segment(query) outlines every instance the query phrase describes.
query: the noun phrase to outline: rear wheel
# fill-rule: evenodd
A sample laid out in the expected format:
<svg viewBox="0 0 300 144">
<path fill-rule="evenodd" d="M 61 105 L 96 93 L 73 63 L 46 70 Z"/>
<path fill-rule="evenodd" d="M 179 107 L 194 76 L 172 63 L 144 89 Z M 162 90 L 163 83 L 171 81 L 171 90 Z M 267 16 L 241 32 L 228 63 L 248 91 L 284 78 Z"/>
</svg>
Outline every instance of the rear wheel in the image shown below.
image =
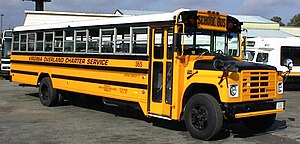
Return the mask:
<svg viewBox="0 0 300 144">
<path fill-rule="evenodd" d="M 273 124 L 275 120 L 276 116 L 276 114 L 269 114 L 271 115 L 266 115 L 251 117 L 243 119 L 243 122 L 246 127 L 251 130 L 258 131 L 264 131 L 271 127 Z"/>
<path fill-rule="evenodd" d="M 206 94 L 196 94 L 190 98 L 186 105 L 185 114 L 185 124 L 192 137 L 204 140 L 208 140 L 212 138 L 219 132 L 222 127 L 223 123 L 223 115 L 220 106 L 218 102 L 215 98 L 210 95 Z"/>
<path fill-rule="evenodd" d="M 39 86 L 39 96 L 41 103 L 45 106 L 49 106 L 47 107 L 51 106 L 58 105 L 59 101 L 60 101 L 57 90 L 55 89 L 53 89 L 52 83 L 50 78 L 48 77 L 46 77 L 42 79 Z"/>
</svg>

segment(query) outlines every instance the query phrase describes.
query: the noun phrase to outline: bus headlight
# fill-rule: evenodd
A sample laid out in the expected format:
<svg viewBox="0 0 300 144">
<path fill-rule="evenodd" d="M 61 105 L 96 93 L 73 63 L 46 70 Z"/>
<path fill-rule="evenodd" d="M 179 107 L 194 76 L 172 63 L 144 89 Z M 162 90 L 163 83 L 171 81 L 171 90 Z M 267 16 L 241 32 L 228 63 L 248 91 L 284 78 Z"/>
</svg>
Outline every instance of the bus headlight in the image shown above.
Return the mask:
<svg viewBox="0 0 300 144">
<path fill-rule="evenodd" d="M 283 87 L 283 82 L 278 82 L 277 89 L 278 94 L 283 94 L 283 90 L 284 92 Z"/>
<path fill-rule="evenodd" d="M 239 95 L 238 84 L 230 84 L 229 87 L 229 97 L 233 98 L 237 98 Z"/>
</svg>

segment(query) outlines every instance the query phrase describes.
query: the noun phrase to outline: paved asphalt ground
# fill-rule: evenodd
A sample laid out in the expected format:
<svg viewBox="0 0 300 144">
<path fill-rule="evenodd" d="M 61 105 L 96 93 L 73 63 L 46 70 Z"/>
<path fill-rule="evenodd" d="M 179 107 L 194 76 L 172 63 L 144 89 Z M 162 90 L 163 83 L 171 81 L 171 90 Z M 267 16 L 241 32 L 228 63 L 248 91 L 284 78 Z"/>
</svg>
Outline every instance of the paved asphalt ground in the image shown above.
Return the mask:
<svg viewBox="0 0 300 144">
<path fill-rule="evenodd" d="M 56 144 L 60 143 L 73 144 L 113 143 L 192 143 L 205 143 L 228 144 L 236 143 L 243 144 L 273 144 L 277 143 L 284 144 L 293 144 L 300 143 L 300 96 L 299 91 L 287 91 L 284 93 L 287 104 L 286 112 L 277 115 L 277 120 L 270 130 L 264 133 L 254 133 L 249 131 L 239 122 L 226 124 L 219 135 L 216 139 L 208 142 L 191 138 L 187 130 L 185 129 L 183 124 L 156 119 L 152 119 L 144 117 L 141 111 L 131 109 L 107 106 L 101 104 L 87 103 L 84 99 L 80 97 L 73 101 L 66 102 L 63 106 L 53 107 L 45 107 L 41 104 L 37 95 L 38 88 L 20 87 L 15 83 L 11 83 L 6 80 L 0 80 L 0 144 Z"/>
</svg>

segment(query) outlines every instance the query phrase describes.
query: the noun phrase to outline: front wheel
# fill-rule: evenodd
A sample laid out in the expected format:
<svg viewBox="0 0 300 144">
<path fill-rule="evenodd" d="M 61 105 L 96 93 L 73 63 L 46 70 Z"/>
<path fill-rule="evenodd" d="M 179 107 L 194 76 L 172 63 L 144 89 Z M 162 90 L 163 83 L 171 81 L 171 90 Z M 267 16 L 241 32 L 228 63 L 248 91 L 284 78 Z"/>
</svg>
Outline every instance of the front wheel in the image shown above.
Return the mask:
<svg viewBox="0 0 300 144">
<path fill-rule="evenodd" d="M 272 114 L 268 115 L 256 116 L 254 117 L 244 118 L 243 121 L 244 124 L 248 129 L 256 131 L 264 131 L 271 127 L 273 124 L 275 120 L 276 116 L 276 114 Z"/>
<path fill-rule="evenodd" d="M 59 98 L 57 90 L 53 88 L 51 80 L 49 77 L 46 77 L 42 79 L 39 86 L 39 97 L 41 102 L 44 106 L 48 106 L 48 107 L 56 105 L 59 103 Z"/>
<path fill-rule="evenodd" d="M 192 137 L 204 140 L 208 140 L 212 138 L 219 132 L 222 127 L 223 123 L 223 116 L 222 111 L 218 102 L 215 98 L 210 95 L 206 94 L 196 94 L 190 98 L 186 105 L 184 119 L 185 117 L 185 124 Z"/>
</svg>

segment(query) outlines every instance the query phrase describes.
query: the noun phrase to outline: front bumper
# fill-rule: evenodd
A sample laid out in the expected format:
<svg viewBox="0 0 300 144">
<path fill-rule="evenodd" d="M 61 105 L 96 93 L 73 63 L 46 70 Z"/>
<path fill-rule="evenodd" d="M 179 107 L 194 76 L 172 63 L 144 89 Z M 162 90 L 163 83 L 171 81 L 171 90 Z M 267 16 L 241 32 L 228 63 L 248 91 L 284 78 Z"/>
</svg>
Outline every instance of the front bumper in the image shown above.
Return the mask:
<svg viewBox="0 0 300 144">
<path fill-rule="evenodd" d="M 285 100 L 270 100 L 272 101 L 268 101 L 250 102 L 244 103 L 228 104 L 224 105 L 225 114 L 226 118 L 231 119 L 242 118 L 256 116 L 262 115 L 273 114 L 277 113 L 282 112 L 285 110 Z"/>
</svg>

